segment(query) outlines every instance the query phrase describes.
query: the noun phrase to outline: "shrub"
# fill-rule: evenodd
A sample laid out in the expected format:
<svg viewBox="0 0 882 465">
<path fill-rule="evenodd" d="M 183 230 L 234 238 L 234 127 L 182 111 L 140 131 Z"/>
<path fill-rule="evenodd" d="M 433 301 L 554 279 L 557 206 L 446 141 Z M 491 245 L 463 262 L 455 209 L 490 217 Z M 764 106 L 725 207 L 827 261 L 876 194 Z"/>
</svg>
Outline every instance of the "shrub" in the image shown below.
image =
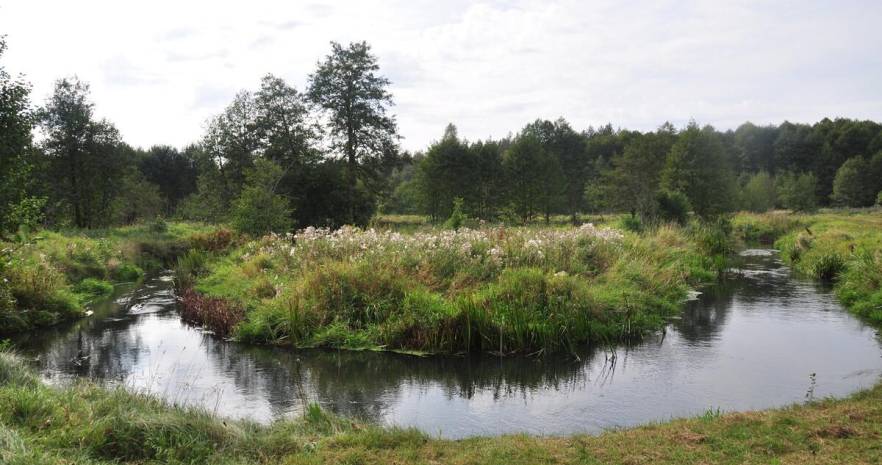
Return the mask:
<svg viewBox="0 0 882 465">
<path fill-rule="evenodd" d="M 643 224 L 639 217 L 630 215 L 626 215 L 621 218 L 618 224 L 624 230 L 634 232 L 641 232 L 643 229 Z"/>
<path fill-rule="evenodd" d="M 255 161 L 255 167 L 246 174 L 246 185 L 237 199 L 233 202 L 231 214 L 232 223 L 238 231 L 257 236 L 273 232 L 284 232 L 292 229 L 291 209 L 287 198 L 274 192 L 276 186 L 284 173 L 281 167 L 270 161 L 262 158 Z"/>
<path fill-rule="evenodd" d="M 687 196 L 681 192 L 675 191 L 660 191 L 656 198 L 659 216 L 663 221 L 674 222 L 681 224 L 686 224 L 691 209 L 691 205 Z"/>
<path fill-rule="evenodd" d="M 444 224 L 444 227 L 448 229 L 458 230 L 462 226 L 466 219 L 466 216 L 463 211 L 463 206 L 464 202 L 462 198 L 458 197 L 453 200 L 453 208 L 450 216 Z"/>
<path fill-rule="evenodd" d="M 191 288 L 183 292 L 181 298 L 181 318 L 185 321 L 203 326 L 211 330 L 219 336 L 223 337 L 229 335 L 235 326 L 243 320 L 245 312 L 242 308 L 222 299 L 205 297 Z"/>
</svg>

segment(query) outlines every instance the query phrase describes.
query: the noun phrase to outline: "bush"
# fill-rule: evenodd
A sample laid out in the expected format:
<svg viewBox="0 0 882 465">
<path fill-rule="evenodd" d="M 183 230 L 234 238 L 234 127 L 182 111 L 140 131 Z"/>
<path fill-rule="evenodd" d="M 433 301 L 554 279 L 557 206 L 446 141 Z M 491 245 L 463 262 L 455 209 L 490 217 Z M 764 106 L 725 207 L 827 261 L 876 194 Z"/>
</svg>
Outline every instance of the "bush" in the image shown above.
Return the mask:
<svg viewBox="0 0 882 465">
<path fill-rule="evenodd" d="M 204 326 L 219 336 L 223 337 L 229 335 L 235 326 L 243 320 L 244 312 L 242 308 L 225 300 L 216 298 L 207 298 L 192 289 L 186 289 L 181 296 L 181 318 L 185 321 Z"/>
<path fill-rule="evenodd" d="M 796 212 L 809 212 L 814 211 L 817 207 L 817 200 L 816 196 L 817 184 L 817 179 L 813 173 L 799 173 L 786 172 L 778 175 L 776 179 L 776 193 L 781 206 Z"/>
<path fill-rule="evenodd" d="M 751 176 L 744 185 L 741 190 L 741 207 L 746 210 L 756 212 L 765 212 L 775 207 L 776 201 L 775 183 L 773 178 L 764 170 Z"/>
<path fill-rule="evenodd" d="M 462 226 L 466 219 L 466 216 L 463 211 L 463 204 L 464 202 L 462 198 L 456 197 L 453 202 L 453 208 L 450 216 L 444 224 L 444 227 L 448 229 L 458 230 Z"/>
<path fill-rule="evenodd" d="M 231 216 L 233 225 L 238 231 L 256 236 L 262 235 L 273 232 L 287 232 L 293 227 L 292 214 L 287 197 L 275 194 L 274 190 L 278 182 L 284 174 L 283 170 L 273 162 L 263 159 L 257 159 L 254 168 L 247 173 L 246 185 L 237 199 L 233 202 Z"/>
<path fill-rule="evenodd" d="M 683 225 L 688 221 L 689 213 L 691 210 L 691 205 L 687 196 L 681 192 L 675 191 L 660 191 L 656 198 L 658 206 L 659 217 L 664 221 L 673 222 Z"/>
<path fill-rule="evenodd" d="M 641 232 L 644 227 L 642 222 L 639 217 L 630 215 L 626 215 L 621 218 L 618 224 L 624 230 L 634 232 Z"/>
</svg>

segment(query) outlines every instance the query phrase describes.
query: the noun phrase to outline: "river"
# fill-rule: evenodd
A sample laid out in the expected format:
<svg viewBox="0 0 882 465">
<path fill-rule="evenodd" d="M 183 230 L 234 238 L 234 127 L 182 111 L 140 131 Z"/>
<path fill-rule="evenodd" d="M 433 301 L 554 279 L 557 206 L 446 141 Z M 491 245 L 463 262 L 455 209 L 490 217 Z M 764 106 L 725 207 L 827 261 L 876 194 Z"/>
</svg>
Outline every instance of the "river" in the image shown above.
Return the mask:
<svg viewBox="0 0 882 465">
<path fill-rule="evenodd" d="M 14 342 L 50 383 L 63 384 L 79 378 L 152 393 L 180 405 L 198 405 L 223 416 L 266 422 L 296 416 L 307 402 L 317 402 L 333 412 L 387 424 L 418 427 L 430 434 L 453 438 L 521 432 L 536 434 L 590 433 L 708 412 L 760 409 L 829 396 L 842 396 L 877 383 L 882 373 L 882 347 L 879 334 L 844 310 L 827 287 L 794 278 L 772 250 L 746 250 L 739 263 L 720 284 L 704 289 L 664 331 L 639 343 L 603 349 L 586 349 L 578 359 L 570 355 L 502 358 L 487 355 L 464 357 L 417 357 L 385 353 L 252 347 L 225 341 L 180 321 L 170 276 L 158 276 L 138 285 L 118 286 L 114 298 L 93 307 L 94 315 L 72 324 L 32 334 Z"/>
</svg>

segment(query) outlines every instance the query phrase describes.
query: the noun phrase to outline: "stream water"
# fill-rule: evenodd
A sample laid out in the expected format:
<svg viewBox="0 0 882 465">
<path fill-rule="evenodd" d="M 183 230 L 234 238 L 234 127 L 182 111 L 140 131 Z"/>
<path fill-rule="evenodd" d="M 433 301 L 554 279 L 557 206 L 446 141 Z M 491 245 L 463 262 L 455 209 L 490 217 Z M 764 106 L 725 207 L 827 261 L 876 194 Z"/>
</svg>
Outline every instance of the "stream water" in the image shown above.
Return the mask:
<svg viewBox="0 0 882 465">
<path fill-rule="evenodd" d="M 415 426 L 431 434 L 452 438 L 520 432 L 539 434 L 595 433 L 607 429 L 717 411 L 758 409 L 805 401 L 807 397 L 842 396 L 877 383 L 882 373 L 882 347 L 878 333 L 845 311 L 826 288 L 794 278 L 772 250 L 749 250 L 742 253 L 742 262 L 722 283 L 705 290 L 663 332 L 637 344 L 609 349 L 585 350 L 579 360 L 569 355 L 538 358 L 498 358 L 489 356 L 421 358 L 387 353 L 283 349 L 245 346 L 219 339 L 179 320 L 170 276 L 161 276 L 137 286 L 119 286 L 114 299 L 95 306 L 89 318 L 15 341 L 50 383 L 63 383 L 79 378 L 146 391 L 178 404 L 200 405 L 223 416 L 268 421 L 298 415 L 306 399 L 341 414 L 400 426 Z"/>
</svg>

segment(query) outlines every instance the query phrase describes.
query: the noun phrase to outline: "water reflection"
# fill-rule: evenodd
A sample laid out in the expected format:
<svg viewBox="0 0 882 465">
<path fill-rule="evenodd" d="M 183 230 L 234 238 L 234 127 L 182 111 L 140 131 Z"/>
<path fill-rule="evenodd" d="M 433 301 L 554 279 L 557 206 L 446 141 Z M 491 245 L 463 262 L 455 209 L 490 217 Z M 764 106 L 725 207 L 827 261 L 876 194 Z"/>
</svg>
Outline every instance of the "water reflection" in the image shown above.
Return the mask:
<svg viewBox="0 0 882 465">
<path fill-rule="evenodd" d="M 637 345 L 617 347 L 613 352 L 587 349 L 578 357 L 500 358 L 488 356 L 423 358 L 372 352 L 304 351 L 244 346 L 224 341 L 179 322 L 169 280 L 161 276 L 136 289 L 120 288 L 119 299 L 97 307 L 93 318 L 17 341 L 34 359 L 48 381 L 61 383 L 79 376 L 151 392 L 177 403 L 202 405 L 221 414 L 267 421 L 298 414 L 305 402 L 318 402 L 337 413 L 383 422 L 417 426 L 429 432 L 452 437 L 521 431 L 539 433 L 597 432 L 601 429 L 700 413 L 709 408 L 737 409 L 760 408 L 802 400 L 811 373 L 817 373 L 816 396 L 841 395 L 875 382 L 882 370 L 879 345 L 874 332 L 841 310 L 827 290 L 793 279 L 773 254 L 752 253 L 718 285 L 703 291 L 664 332 Z"/>
</svg>

